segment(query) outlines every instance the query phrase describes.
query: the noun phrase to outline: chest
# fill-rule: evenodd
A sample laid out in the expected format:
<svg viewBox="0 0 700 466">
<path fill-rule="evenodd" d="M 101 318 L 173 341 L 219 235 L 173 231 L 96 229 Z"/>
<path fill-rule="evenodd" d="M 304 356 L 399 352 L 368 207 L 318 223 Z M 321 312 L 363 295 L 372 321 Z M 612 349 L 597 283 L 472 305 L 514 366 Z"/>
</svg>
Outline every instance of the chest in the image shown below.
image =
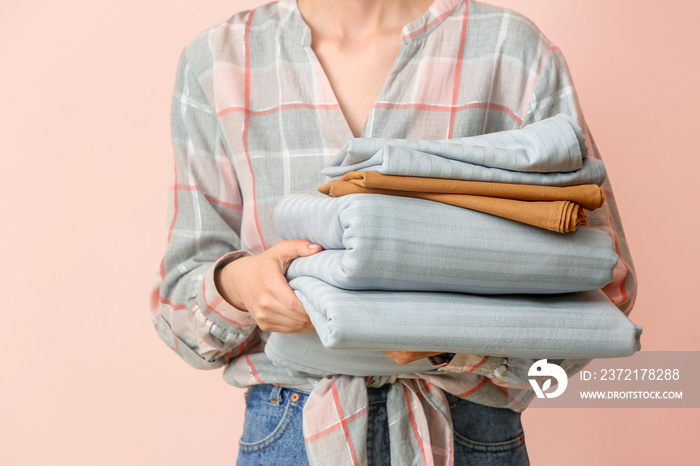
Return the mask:
<svg viewBox="0 0 700 466">
<path fill-rule="evenodd" d="M 312 47 L 325 76 L 328 81 L 353 136 L 359 137 L 379 95 L 385 86 L 401 48 L 400 36 L 397 32 L 382 38 L 355 42 L 351 44 L 340 44 L 329 41 L 316 41 Z"/>
</svg>

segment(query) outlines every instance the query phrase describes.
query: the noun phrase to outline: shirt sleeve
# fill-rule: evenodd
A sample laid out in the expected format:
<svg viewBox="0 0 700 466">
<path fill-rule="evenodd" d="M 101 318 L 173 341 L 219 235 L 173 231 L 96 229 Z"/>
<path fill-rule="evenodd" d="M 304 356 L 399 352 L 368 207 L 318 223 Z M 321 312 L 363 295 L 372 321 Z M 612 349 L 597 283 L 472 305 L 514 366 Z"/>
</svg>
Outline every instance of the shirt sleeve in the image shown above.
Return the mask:
<svg viewBox="0 0 700 466">
<path fill-rule="evenodd" d="M 601 160 L 602 159 L 581 111 L 575 89 L 565 60 L 560 50 L 548 43 L 543 43 L 544 56 L 541 61 L 544 65 L 529 101 L 526 114 L 523 119 L 522 127 L 564 112 L 575 119 L 582 128 L 588 150 L 588 156 Z M 603 231 L 609 235 L 614 243 L 618 257 L 618 262 L 614 270 L 613 280 L 602 289 L 608 297 L 625 315 L 629 315 L 634 304 L 637 292 L 637 282 L 634 267 L 610 180 L 609 175 L 602 186 L 606 199 L 602 207 L 592 212 L 586 211 L 588 226 Z M 521 388 L 529 387 L 527 380 L 527 370 L 537 359 L 491 357 L 457 354 L 449 363 L 441 365 L 440 370 L 456 372 L 475 372 L 488 378 L 498 385 Z M 583 368 L 591 359 L 567 359 L 550 361 L 558 364 L 571 376 Z"/>
<path fill-rule="evenodd" d="M 168 199 L 168 245 L 152 292 L 151 307 L 152 320 L 159 336 L 189 364 L 202 369 L 216 368 L 225 364 L 233 357 L 245 352 L 259 340 L 259 330 L 251 314 L 237 309 L 225 301 L 216 289 L 214 278 L 215 271 L 227 263 L 252 253 L 240 249 L 240 240 L 242 205 L 239 187 L 223 141 L 220 127 L 185 50 L 179 61 L 171 115 L 171 125 L 175 164 L 175 179 Z"/>
<path fill-rule="evenodd" d="M 575 89 L 563 55 L 557 47 L 549 46 L 549 58 L 536 86 L 523 121 L 524 126 L 561 113 L 567 114 L 576 120 L 582 129 L 588 150 L 588 156 L 603 161 L 581 111 Z M 637 283 L 635 271 L 610 179 L 609 174 L 602 186 L 606 199 L 602 207 L 594 211 L 586 211 L 588 226 L 603 231 L 609 235 L 614 243 L 619 260 L 614 270 L 614 279 L 603 288 L 604 293 L 625 315 L 629 315 L 634 304 L 637 292 Z"/>
</svg>

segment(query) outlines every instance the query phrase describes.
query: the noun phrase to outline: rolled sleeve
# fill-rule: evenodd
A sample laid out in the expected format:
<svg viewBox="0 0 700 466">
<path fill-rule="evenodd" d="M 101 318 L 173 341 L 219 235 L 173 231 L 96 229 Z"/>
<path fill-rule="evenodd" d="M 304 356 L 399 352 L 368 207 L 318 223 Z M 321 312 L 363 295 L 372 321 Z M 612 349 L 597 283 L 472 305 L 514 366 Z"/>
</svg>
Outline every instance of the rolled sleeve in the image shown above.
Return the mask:
<svg viewBox="0 0 700 466">
<path fill-rule="evenodd" d="M 218 120 L 202 88 L 198 72 L 191 67 L 187 48 L 180 59 L 173 102 L 171 123 L 175 161 L 175 178 L 168 204 L 169 220 L 168 244 L 154 288 L 151 308 L 153 322 L 161 338 L 188 363 L 199 368 L 209 369 L 223 366 L 232 358 L 249 350 L 259 339 L 259 332 L 255 321 L 249 313 L 236 308 L 224 300 L 215 285 L 215 271 L 232 261 L 253 254 L 241 248 L 242 203 L 237 178 L 224 176 L 219 168 L 230 156 L 222 139 Z M 200 54 L 192 58 L 201 68 L 207 57 Z"/>
</svg>

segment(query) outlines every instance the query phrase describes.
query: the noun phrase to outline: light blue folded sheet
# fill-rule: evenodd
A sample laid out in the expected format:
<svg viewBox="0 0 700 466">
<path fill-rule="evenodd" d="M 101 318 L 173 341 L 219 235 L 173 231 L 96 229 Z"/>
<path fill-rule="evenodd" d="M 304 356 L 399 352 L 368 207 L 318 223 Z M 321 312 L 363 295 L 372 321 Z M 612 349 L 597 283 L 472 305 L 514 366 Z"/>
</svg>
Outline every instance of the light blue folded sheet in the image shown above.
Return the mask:
<svg viewBox="0 0 700 466">
<path fill-rule="evenodd" d="M 582 184 L 593 184 L 602 185 L 606 176 L 605 167 L 600 160 L 587 157 L 587 148 L 580 129 L 570 117 L 562 114 L 516 130 L 505 131 L 464 138 L 439 141 L 421 141 L 398 139 L 364 138 L 351 139 L 321 172 L 325 175 L 335 179 L 351 171 L 373 171 L 388 175 L 412 176 L 552 186 L 568 186 Z"/>
<path fill-rule="evenodd" d="M 424 200 L 371 194 L 356 194 L 339 198 L 301 194 L 284 197 L 274 212 L 282 239 L 303 238 L 323 246 L 324 252 L 294 260 L 287 271 L 289 282 L 309 314 L 318 333 L 270 335 L 265 350 L 270 359 L 287 367 L 315 374 L 394 375 L 435 370 L 424 359 L 402 367 L 379 350 L 437 351 L 526 358 L 592 358 L 629 356 L 639 349 L 640 330 L 599 289 L 611 281 L 617 257 L 611 238 L 603 232 L 586 227 L 565 235 L 466 209 Z M 518 130 L 449 141 L 420 141 L 365 139 L 352 139 L 323 172 L 334 178 L 353 170 L 369 170 L 387 174 L 558 186 L 592 183 L 602 185 L 606 172 L 601 162 L 588 157 L 581 131 L 569 117 L 561 115 Z"/>
<path fill-rule="evenodd" d="M 317 333 L 310 333 L 291 334 L 271 333 L 265 346 L 265 353 L 273 362 L 287 368 L 312 374 L 323 375 L 343 374 L 357 376 L 391 376 L 415 373 L 437 372 L 436 368 L 428 363 L 425 358 L 402 366 L 380 351 L 331 349 L 324 347 Z"/>
<path fill-rule="evenodd" d="M 640 349 L 641 327 L 635 326 L 600 290 L 544 296 L 522 295 L 500 296 L 483 296 L 460 293 L 420 292 L 360 291 L 342 290 L 312 277 L 300 277 L 289 282 L 309 315 L 323 346 L 330 349 L 351 350 L 393 350 L 436 351 L 530 358 L 593 358 L 629 356 Z M 293 335 L 272 334 L 268 342 L 272 350 L 297 337 Z"/>
<path fill-rule="evenodd" d="M 287 279 L 306 276 L 315 277 L 343 289 L 434 291 L 448 291 L 487 294 L 533 293 L 541 294 L 591 290 L 603 287 L 613 279 L 613 270 L 618 260 L 613 243 L 606 233 L 585 226 L 569 234 L 561 234 L 483 213 L 426 200 L 371 194 L 357 194 L 334 198 L 323 195 L 296 194 L 285 197 L 278 205 L 275 212 L 278 229 L 283 239 L 305 239 L 323 246 L 326 250 L 315 255 L 294 260 L 287 271 Z"/>
</svg>

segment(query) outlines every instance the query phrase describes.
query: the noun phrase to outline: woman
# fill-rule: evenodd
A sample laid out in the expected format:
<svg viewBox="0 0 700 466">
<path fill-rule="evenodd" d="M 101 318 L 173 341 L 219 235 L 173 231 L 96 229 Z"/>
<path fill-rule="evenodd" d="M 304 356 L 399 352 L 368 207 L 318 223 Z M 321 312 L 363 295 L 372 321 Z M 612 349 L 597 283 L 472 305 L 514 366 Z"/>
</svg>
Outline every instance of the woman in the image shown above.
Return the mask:
<svg viewBox="0 0 700 466">
<path fill-rule="evenodd" d="M 533 362 L 474 355 L 397 352 L 386 353 L 400 364 L 427 358 L 466 389 L 442 398 L 454 425 L 454 442 L 447 453 L 425 441 L 413 450 L 389 432 L 387 416 L 408 415 L 387 410 L 387 395 L 397 379 L 367 378 L 367 408 L 355 417 L 340 415 L 326 426 L 307 404 L 308 396 L 330 379 L 274 365 L 263 351 L 267 332 L 297 333 L 315 330 L 283 275 L 292 259 L 318 253 L 322 248 L 303 240 L 281 242 L 274 225 L 273 208 L 282 196 L 296 192 L 312 192 L 325 181 L 319 170 L 351 137 L 447 139 L 518 128 L 562 112 L 573 116 L 584 129 L 591 154 L 598 157 L 576 102 L 574 90 L 562 55 L 529 21 L 516 13 L 482 3 L 459 0 L 284 0 L 242 13 L 200 35 L 185 49 L 179 65 L 172 119 L 176 164 L 176 181 L 171 200 L 169 241 L 153 303 L 153 317 L 160 336 L 192 366 L 210 369 L 226 365 L 225 380 L 238 387 L 248 387 L 246 418 L 238 464 L 389 464 L 403 454 L 454 458 L 454 464 L 528 464 L 519 413 L 531 398 L 531 392 L 518 389 L 516 367 L 527 367 Z M 606 181 L 607 203 L 588 217 L 589 225 L 607 231 L 615 240 L 620 258 L 613 282 L 603 289 L 625 314 L 632 308 L 636 287 L 629 254 L 610 186 Z M 581 367 L 578 361 L 565 361 L 561 364 L 571 373 Z M 302 420 L 306 422 L 306 441 L 302 433 Z M 359 417 L 368 424 L 353 424 Z"/>
</svg>

